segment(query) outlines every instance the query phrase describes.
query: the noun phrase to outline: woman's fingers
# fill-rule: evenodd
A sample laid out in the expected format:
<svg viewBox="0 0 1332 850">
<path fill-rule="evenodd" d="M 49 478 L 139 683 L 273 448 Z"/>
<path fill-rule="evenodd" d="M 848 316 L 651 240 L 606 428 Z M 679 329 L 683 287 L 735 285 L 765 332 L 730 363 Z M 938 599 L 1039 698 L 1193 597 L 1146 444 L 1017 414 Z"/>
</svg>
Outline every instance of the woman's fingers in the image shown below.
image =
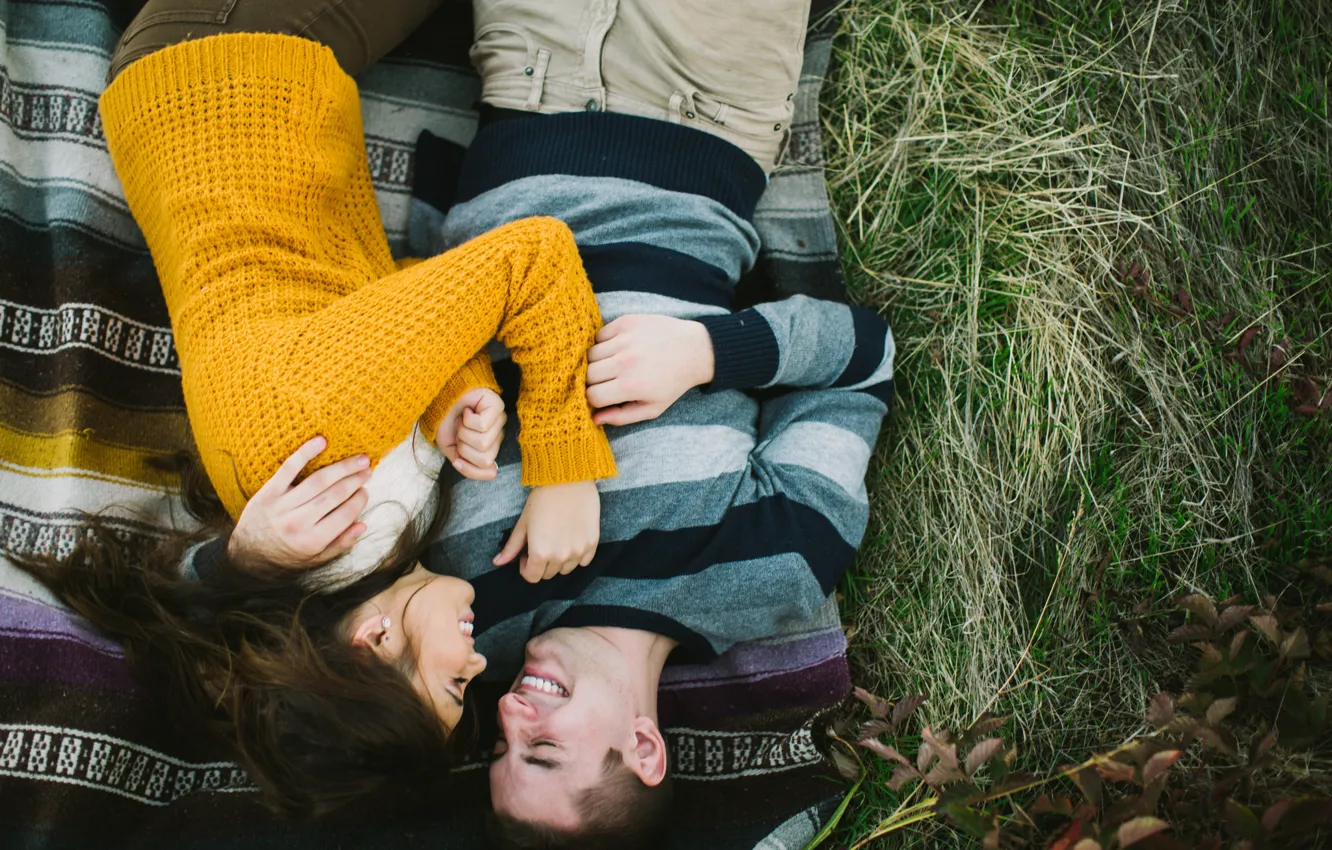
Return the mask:
<svg viewBox="0 0 1332 850">
<path fill-rule="evenodd" d="M 305 443 L 283 462 L 277 471 L 260 489 L 256 497 L 267 492 L 279 494 L 285 493 L 291 486 L 304 468 L 327 447 L 327 440 L 322 436 L 316 436 Z"/>
<path fill-rule="evenodd" d="M 321 548 L 330 544 L 356 523 L 369 498 L 368 492 L 362 487 L 355 490 L 322 517 L 308 522 L 308 526 L 317 544 L 310 548 Z"/>
<path fill-rule="evenodd" d="M 351 549 L 354 544 L 368 527 L 362 522 L 355 522 L 345 530 L 316 557 L 315 563 L 326 563 Z"/>
<path fill-rule="evenodd" d="M 593 422 L 598 425 L 607 425 L 620 426 L 654 419 L 662 413 L 657 404 L 645 402 L 630 402 L 596 410 L 593 415 Z"/>
</svg>

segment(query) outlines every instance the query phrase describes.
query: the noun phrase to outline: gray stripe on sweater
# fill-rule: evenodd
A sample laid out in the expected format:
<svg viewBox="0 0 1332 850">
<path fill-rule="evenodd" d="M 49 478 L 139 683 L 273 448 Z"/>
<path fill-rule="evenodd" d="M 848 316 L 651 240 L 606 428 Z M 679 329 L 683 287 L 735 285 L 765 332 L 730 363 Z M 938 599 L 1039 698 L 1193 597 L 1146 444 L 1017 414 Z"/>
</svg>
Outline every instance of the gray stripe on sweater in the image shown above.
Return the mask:
<svg viewBox="0 0 1332 850">
<path fill-rule="evenodd" d="M 552 216 L 568 223 L 580 245 L 600 245 L 629 242 L 648 244 L 691 256 L 722 270 L 734 282 L 754 264 L 760 242 L 754 226 L 714 200 L 699 195 L 668 191 L 631 179 L 563 175 L 540 175 L 516 180 L 490 190 L 451 209 L 444 222 L 443 245 L 448 249 L 521 217 Z"/>
<path fill-rule="evenodd" d="M 811 387 L 828 386 L 841 375 L 852 357 L 856 337 L 851 312 L 845 305 L 798 296 L 783 301 L 756 305 L 756 309 L 771 327 L 778 344 L 780 365 L 777 373 L 767 386 L 796 385 Z"/>
</svg>

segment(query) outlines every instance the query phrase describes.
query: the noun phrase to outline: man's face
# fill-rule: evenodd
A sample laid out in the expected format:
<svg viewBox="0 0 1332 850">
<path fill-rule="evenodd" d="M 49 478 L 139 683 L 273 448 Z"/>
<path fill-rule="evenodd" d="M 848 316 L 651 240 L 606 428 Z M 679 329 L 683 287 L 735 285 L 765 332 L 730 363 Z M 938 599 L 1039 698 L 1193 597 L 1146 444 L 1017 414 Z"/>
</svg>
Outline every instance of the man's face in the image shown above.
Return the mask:
<svg viewBox="0 0 1332 850">
<path fill-rule="evenodd" d="M 623 657 L 605 639 L 583 629 L 557 629 L 534 638 L 526 647 L 525 666 L 509 692 L 499 701 L 498 716 L 501 734 L 490 771 L 492 800 L 496 813 L 569 831 L 579 826 L 578 800 L 586 790 L 600 783 L 607 751 L 613 748 L 627 754 L 634 752 L 636 714 Z"/>
</svg>

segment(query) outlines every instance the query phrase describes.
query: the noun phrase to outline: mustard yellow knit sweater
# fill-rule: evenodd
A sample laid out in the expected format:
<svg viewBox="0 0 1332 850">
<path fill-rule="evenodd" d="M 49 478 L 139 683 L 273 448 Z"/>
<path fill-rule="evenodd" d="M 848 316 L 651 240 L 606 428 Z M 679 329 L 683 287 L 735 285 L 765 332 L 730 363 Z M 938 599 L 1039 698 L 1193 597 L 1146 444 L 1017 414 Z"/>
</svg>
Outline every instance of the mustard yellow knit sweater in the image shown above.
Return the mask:
<svg viewBox="0 0 1332 850">
<path fill-rule="evenodd" d="M 330 441 L 321 464 L 364 451 L 374 463 L 409 436 L 417 420 L 430 440 L 448 407 L 469 388 L 496 385 L 482 347 L 496 336 L 510 347 L 524 377 L 518 401 L 524 485 L 546 485 L 615 475 L 615 465 L 604 433 L 592 423 L 584 395 L 587 352 L 601 318 L 569 228 L 551 218 L 518 221 L 442 255 L 396 271 L 382 228 L 367 164 L 357 89 L 326 48 L 305 39 L 242 33 L 186 42 L 157 52 L 129 66 L 104 93 L 100 107 L 109 148 L 132 211 L 151 249 L 172 321 L 189 417 L 205 468 L 232 517 L 299 444 L 319 433 Z"/>
</svg>

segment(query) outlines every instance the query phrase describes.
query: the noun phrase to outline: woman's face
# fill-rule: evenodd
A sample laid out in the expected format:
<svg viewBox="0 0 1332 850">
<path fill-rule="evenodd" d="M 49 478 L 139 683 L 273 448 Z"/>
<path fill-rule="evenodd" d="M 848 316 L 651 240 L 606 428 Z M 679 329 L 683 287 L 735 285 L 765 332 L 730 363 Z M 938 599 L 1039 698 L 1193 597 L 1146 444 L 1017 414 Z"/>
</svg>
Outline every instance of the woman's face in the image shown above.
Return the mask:
<svg viewBox="0 0 1332 850">
<path fill-rule="evenodd" d="M 431 573 L 419 565 L 358 608 L 351 617 L 351 639 L 353 644 L 366 647 L 384 662 L 393 664 L 408 673 L 414 689 L 432 707 L 449 730 L 456 728 L 463 712 L 463 697 L 467 684 L 485 669 L 487 660 L 474 649 L 471 603 L 475 594 L 470 584 L 458 578 Z"/>
</svg>

